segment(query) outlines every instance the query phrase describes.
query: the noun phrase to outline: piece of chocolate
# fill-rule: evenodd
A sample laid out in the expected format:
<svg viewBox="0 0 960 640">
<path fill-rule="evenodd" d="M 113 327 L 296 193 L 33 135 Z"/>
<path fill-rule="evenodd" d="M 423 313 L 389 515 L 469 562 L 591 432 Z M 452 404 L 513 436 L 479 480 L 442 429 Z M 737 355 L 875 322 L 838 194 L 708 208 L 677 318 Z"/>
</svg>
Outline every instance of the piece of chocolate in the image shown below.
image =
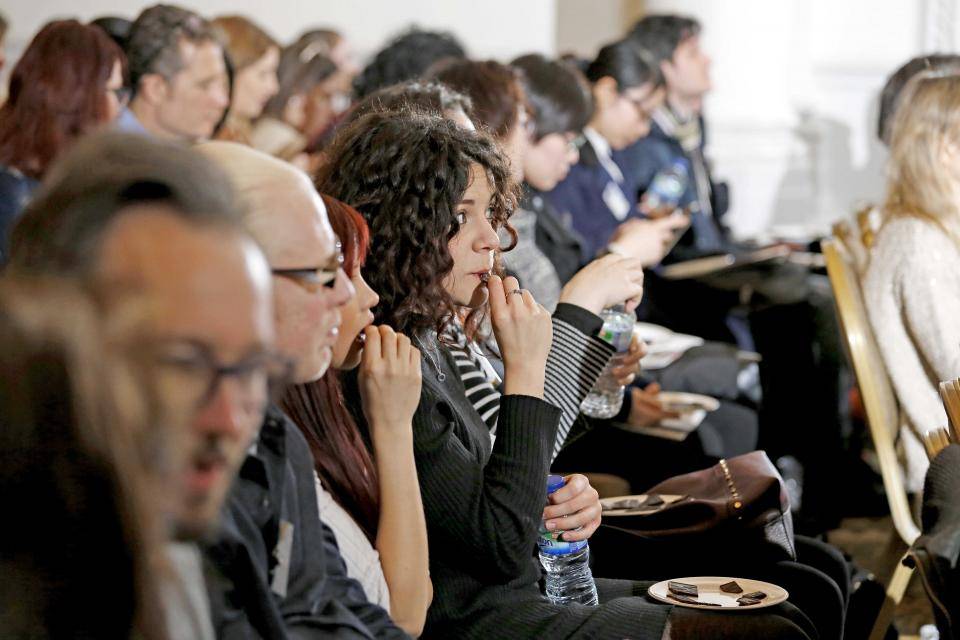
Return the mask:
<svg viewBox="0 0 960 640">
<path fill-rule="evenodd" d="M 745 594 L 741 597 L 758 600 L 764 600 L 768 595 L 761 591 L 756 591 L 749 593 Z"/>
<path fill-rule="evenodd" d="M 722 605 L 710 602 L 705 602 L 699 601 L 696 597 L 692 597 L 683 595 L 679 595 L 672 593 L 668 593 L 667 597 L 676 601 L 688 604 L 717 607 L 723 606 Z"/>
<path fill-rule="evenodd" d="M 725 593 L 738 594 L 743 593 L 743 589 L 740 586 L 736 581 L 732 581 L 727 583 L 720 585 L 719 589 Z"/>
<path fill-rule="evenodd" d="M 691 597 L 696 597 L 699 595 L 697 586 L 696 585 L 673 581 L 668 581 L 667 585 L 668 591 L 674 594 Z"/>
<path fill-rule="evenodd" d="M 761 603 L 761 599 L 757 599 L 751 598 L 745 596 L 741 596 L 737 601 L 739 606 L 751 606 L 756 605 Z"/>
</svg>

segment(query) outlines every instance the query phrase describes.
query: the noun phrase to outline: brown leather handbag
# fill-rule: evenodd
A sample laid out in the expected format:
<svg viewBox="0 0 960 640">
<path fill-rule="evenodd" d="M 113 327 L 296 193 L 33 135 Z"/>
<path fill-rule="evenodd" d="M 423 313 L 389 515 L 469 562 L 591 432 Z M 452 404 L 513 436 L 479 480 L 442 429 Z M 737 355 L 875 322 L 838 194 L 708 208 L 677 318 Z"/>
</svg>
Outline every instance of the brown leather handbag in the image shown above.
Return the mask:
<svg viewBox="0 0 960 640">
<path fill-rule="evenodd" d="M 746 552 L 755 560 L 796 560 L 796 554 L 789 498 L 778 471 L 763 451 L 756 451 L 725 460 L 710 468 L 671 478 L 647 490 L 648 500 L 637 508 L 616 516 L 604 517 L 603 525 L 645 538 L 657 540 L 662 545 L 676 546 L 677 553 L 687 553 L 706 547 L 731 553 Z M 672 496 L 661 502 L 658 496 Z"/>
</svg>

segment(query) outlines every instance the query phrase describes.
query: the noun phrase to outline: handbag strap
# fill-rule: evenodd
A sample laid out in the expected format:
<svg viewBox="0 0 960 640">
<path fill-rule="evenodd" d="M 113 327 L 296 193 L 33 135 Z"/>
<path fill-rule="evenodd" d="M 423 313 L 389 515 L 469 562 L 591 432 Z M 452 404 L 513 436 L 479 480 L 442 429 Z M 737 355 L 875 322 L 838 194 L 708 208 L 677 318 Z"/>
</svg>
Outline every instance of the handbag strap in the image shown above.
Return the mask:
<svg viewBox="0 0 960 640">
<path fill-rule="evenodd" d="M 720 459 L 719 464 L 726 480 L 732 499 L 732 506 L 735 511 L 739 511 L 743 506 L 742 497 L 737 489 L 727 463 L 726 459 Z"/>
</svg>

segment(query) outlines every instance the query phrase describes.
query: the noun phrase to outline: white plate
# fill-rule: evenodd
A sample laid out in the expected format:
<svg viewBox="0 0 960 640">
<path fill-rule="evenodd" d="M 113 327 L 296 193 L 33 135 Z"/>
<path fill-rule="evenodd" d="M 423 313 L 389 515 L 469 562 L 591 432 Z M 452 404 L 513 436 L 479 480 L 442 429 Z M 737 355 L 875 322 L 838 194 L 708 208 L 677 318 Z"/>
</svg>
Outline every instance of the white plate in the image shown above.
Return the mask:
<svg viewBox="0 0 960 640">
<path fill-rule="evenodd" d="M 661 391 L 657 397 L 663 406 L 665 410 L 672 410 L 681 413 L 685 413 L 700 410 L 710 412 L 715 411 L 720 408 L 720 403 L 717 399 L 703 395 L 690 393 Z"/>
<path fill-rule="evenodd" d="M 636 322 L 634 326 L 634 334 L 640 339 L 648 343 L 668 339 L 676 333 L 665 327 L 655 324 L 640 322 Z"/>
<path fill-rule="evenodd" d="M 613 516 L 626 516 L 647 514 L 656 512 L 664 505 L 669 505 L 687 498 L 687 496 L 679 495 L 659 495 L 658 497 L 663 501 L 663 505 L 647 506 L 641 504 L 647 501 L 648 495 L 646 494 L 620 496 L 601 499 L 602 513 L 602 517 Z M 617 508 L 618 503 L 626 500 L 635 500 L 640 502 L 639 508 L 627 507 L 629 508 Z"/>
<path fill-rule="evenodd" d="M 668 597 L 669 593 L 666 580 L 653 585 L 648 589 L 648 594 L 655 599 L 665 603 L 683 607 L 708 610 L 747 611 L 774 606 L 787 600 L 790 594 L 784 589 L 774 584 L 761 581 L 742 578 L 707 576 L 709 577 L 690 577 L 674 578 L 670 580 L 698 586 L 698 599 L 702 601 L 716 604 L 721 606 L 713 606 L 687 603 L 674 600 Z M 761 591 L 768 595 L 759 604 L 742 606 L 737 603 L 737 599 L 744 595 L 756 591 Z M 740 594 L 730 594 L 720 591 L 719 586 L 734 580 L 744 591 Z"/>
</svg>

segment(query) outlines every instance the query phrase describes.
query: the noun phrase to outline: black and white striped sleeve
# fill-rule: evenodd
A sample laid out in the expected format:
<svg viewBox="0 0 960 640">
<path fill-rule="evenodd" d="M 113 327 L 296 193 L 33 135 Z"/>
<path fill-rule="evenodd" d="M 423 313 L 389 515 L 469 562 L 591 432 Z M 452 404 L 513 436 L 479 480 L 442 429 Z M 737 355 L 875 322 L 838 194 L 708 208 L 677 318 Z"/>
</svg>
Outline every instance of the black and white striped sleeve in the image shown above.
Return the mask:
<svg viewBox="0 0 960 640">
<path fill-rule="evenodd" d="M 556 458 L 579 414 L 582 402 L 615 352 L 615 348 L 598 336 L 603 323 L 600 317 L 580 307 L 561 302 L 557 307 L 552 319 L 553 329 L 553 341 L 547 358 L 545 374 L 544 400 L 560 408 L 561 416 L 551 460 Z"/>
</svg>

